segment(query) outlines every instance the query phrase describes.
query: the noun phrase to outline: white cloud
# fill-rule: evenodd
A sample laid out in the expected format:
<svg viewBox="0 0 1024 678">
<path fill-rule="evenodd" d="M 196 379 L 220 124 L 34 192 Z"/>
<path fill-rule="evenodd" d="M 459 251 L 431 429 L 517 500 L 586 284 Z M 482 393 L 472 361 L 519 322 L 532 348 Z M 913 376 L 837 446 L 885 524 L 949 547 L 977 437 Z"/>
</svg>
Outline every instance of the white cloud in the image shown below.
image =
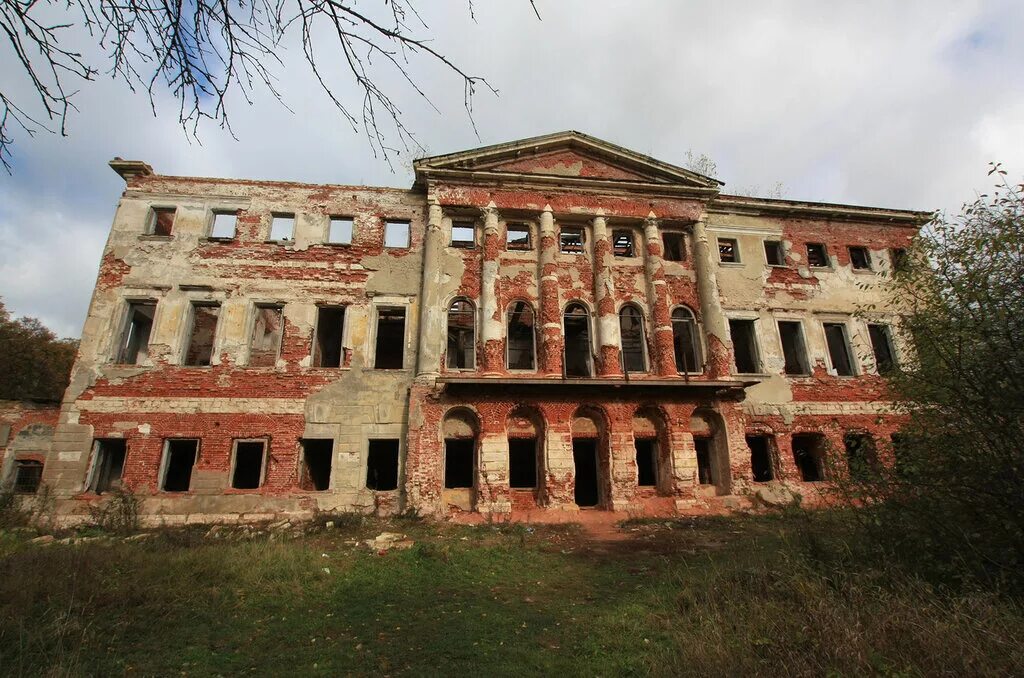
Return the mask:
<svg viewBox="0 0 1024 678">
<path fill-rule="evenodd" d="M 729 3 L 688 3 L 539 0 L 540 22 L 526 1 L 475 3 L 476 25 L 462 3 L 420 4 L 436 46 L 475 74 L 485 75 L 501 92 L 497 98 L 482 91 L 476 99 L 477 140 L 462 109 L 462 84 L 443 69 L 415 62 L 412 66 L 440 113 L 404 90 L 395 95 L 408 123 L 431 154 L 572 128 L 681 164 L 688 148 L 714 156 L 727 189 L 784 182 L 788 197 L 925 209 L 954 208 L 987 185 L 986 162 L 1001 160 L 1013 176 L 1024 175 L 1024 92 L 1018 82 L 1024 66 L 1024 4 L 1009 2 Z M 39 316 L 62 333 L 77 332 L 83 320 L 101 249 L 122 184 L 104 165 L 114 155 L 142 159 L 164 173 L 408 186 L 409 170 L 391 171 L 332 108 L 303 67 L 294 41 L 285 53 L 280 87 L 293 114 L 260 92 L 253 107 L 235 99 L 232 122 L 238 140 L 212 125 L 202 130 L 202 144 L 189 143 L 174 122 L 175 104 L 162 98 L 154 120 L 147 100 L 106 79 L 83 87 L 76 101 L 82 111 L 70 120 L 71 138 L 44 137 L 20 143 L 16 176 L 0 181 L 0 231 L 7 245 L 0 250 L 0 294 L 16 312 Z M 384 82 L 401 86 L 393 74 Z"/>
</svg>

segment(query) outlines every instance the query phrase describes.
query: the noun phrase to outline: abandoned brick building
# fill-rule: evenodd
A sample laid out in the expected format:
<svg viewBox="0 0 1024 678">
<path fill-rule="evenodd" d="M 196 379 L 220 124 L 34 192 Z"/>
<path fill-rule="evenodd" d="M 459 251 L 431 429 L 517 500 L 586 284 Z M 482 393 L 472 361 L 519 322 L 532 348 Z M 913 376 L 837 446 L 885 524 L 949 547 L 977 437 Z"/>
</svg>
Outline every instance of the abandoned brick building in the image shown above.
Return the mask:
<svg viewBox="0 0 1024 678">
<path fill-rule="evenodd" d="M 72 377 L 46 454 L 41 474 L 67 515 L 80 515 L 119 486 L 139 494 L 145 515 L 170 522 L 264 517 L 321 510 L 414 511 L 424 515 L 501 514 L 542 519 L 587 508 L 655 514 L 722 511 L 793 490 L 812 499 L 830 476 L 883 460 L 901 420 L 886 401 L 881 372 L 899 362 L 902 349 L 893 342 L 894 311 L 881 305 L 865 317 L 855 310 L 882 301 L 885 278 L 929 213 L 727 195 L 718 181 L 582 134 L 567 132 L 418 160 L 412 189 L 161 176 L 143 162 L 115 159 L 110 166 L 127 181 L 103 257 Z M 843 464 L 826 464 L 827 449 Z"/>
</svg>

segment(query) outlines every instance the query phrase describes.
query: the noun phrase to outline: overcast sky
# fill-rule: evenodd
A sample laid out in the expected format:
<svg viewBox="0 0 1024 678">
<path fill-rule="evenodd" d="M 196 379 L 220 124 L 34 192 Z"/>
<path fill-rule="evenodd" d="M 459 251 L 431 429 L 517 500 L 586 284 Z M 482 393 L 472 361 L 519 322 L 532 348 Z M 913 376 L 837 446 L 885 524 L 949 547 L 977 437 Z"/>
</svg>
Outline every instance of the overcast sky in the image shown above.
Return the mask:
<svg viewBox="0 0 1024 678">
<path fill-rule="evenodd" d="M 442 70 L 414 64 L 414 72 L 439 111 L 396 88 L 408 124 L 431 155 L 572 128 L 682 166 L 688 149 L 713 157 L 726 191 L 783 184 L 786 198 L 919 209 L 951 209 L 988 187 L 987 162 L 1001 160 L 1014 178 L 1024 176 L 1024 3 L 929 0 L 925 2 L 680 2 L 536 0 L 543 20 L 538 21 L 526 0 L 475 0 L 475 24 L 462 1 L 420 2 L 433 46 L 473 73 L 485 76 L 501 94 L 479 93 L 475 101 L 476 136 L 462 108 L 462 83 Z M 232 121 L 237 140 L 211 124 L 200 130 L 201 145 L 187 139 L 176 125 L 174 102 L 160 101 L 155 119 L 147 99 L 108 79 L 82 85 L 66 138 L 50 135 L 18 139 L 13 177 L 0 176 L 0 296 L 15 314 L 37 316 L 60 335 L 79 336 L 100 256 L 123 183 L 105 164 L 114 156 L 147 161 L 158 173 L 409 187 L 411 180 L 409 157 L 392 171 L 372 154 L 365 138 L 348 126 L 311 82 L 295 45 L 284 53 L 279 85 L 291 111 L 259 92 L 252 107 L 235 100 Z M 0 77 L 6 86 L 20 76 L 5 52 Z M 384 76 L 389 86 L 402 87 L 396 79 Z"/>
</svg>

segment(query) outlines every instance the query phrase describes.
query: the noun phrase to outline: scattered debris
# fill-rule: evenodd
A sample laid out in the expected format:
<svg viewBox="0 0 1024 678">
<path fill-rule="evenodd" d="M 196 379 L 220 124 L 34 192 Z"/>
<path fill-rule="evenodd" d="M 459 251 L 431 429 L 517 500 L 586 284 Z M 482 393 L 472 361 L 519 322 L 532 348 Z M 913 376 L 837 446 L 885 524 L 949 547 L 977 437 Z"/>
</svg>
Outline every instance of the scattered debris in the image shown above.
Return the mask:
<svg viewBox="0 0 1024 678">
<path fill-rule="evenodd" d="M 30 543 L 37 544 L 48 544 L 54 542 L 55 537 L 51 535 L 43 535 L 34 538 L 30 540 Z"/>
<path fill-rule="evenodd" d="M 394 549 L 400 550 L 409 548 L 414 545 L 414 541 L 406 538 L 406 535 L 397 533 L 383 532 L 373 539 L 365 540 L 364 543 L 370 550 L 374 550 L 381 554 L 385 553 L 389 550 Z"/>
</svg>

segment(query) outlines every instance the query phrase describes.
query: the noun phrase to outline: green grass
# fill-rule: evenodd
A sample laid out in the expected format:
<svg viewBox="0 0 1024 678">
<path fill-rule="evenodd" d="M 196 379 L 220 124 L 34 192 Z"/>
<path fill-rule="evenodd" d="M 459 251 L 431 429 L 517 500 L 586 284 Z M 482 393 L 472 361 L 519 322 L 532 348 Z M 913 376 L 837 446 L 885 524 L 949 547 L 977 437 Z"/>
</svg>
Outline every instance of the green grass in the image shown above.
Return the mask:
<svg viewBox="0 0 1024 678">
<path fill-rule="evenodd" d="M 76 545 L 32 545 L 27 535 L 7 533 L 0 536 L 0 675 L 462 675 L 698 675 L 711 673 L 793 675 L 1003 675 L 1022 672 L 1024 616 L 1015 604 L 986 593 L 940 592 L 900 574 L 866 570 L 841 575 L 808 561 L 787 518 L 739 518 L 627 523 L 628 541 L 592 544 L 576 527 L 459 527 L 410 522 L 346 521 L 343 527 L 284 539 L 204 539 L 201 531 L 168 532 L 145 542 L 102 541 Z M 379 555 L 347 542 L 386 530 L 406 533 L 417 542 L 412 549 Z"/>
</svg>

